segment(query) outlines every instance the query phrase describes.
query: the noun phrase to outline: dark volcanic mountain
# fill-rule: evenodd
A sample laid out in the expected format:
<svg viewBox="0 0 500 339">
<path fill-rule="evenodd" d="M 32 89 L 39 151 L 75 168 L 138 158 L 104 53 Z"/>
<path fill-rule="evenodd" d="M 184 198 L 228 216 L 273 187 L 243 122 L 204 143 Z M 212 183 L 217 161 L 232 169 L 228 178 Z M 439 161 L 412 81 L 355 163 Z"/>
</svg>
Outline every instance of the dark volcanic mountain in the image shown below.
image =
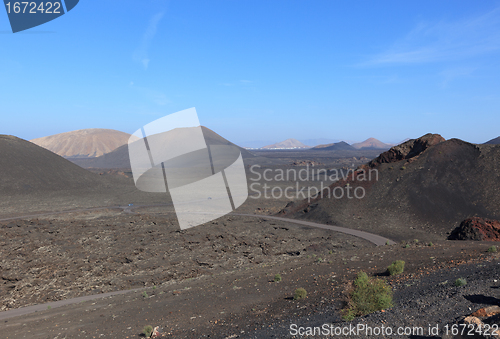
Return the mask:
<svg viewBox="0 0 500 339">
<path fill-rule="evenodd" d="M 344 191 L 358 189 L 358 196 L 362 196 L 363 189 L 366 195 L 360 199 L 343 197 L 337 200 L 332 194 L 329 198 L 327 191 L 309 203 L 305 200 L 300 203 L 292 204 L 282 212 L 299 217 L 374 232 L 396 240 L 407 239 L 417 234 L 423 240 L 431 233 L 443 239 L 466 218 L 477 216 L 492 219 L 500 219 L 500 146 L 490 145 L 476 145 L 456 139 L 445 141 L 441 136 L 429 134 L 421 138 L 408 141 L 392 148 L 358 170 L 355 176 L 350 175 L 348 179 L 340 181 L 329 187 L 330 193 L 337 186 L 337 198 Z M 366 178 L 358 176 L 363 169 L 367 172 Z M 371 181 L 368 174 L 371 169 L 372 173 Z"/>
<path fill-rule="evenodd" d="M 315 150 L 355 150 L 357 149 L 345 142 L 341 141 L 342 142 L 328 144 L 315 146 L 315 147 L 311 149 Z"/>
<path fill-rule="evenodd" d="M 489 141 L 484 143 L 485 144 L 500 144 L 500 137 L 497 137 L 497 138 L 490 140 Z"/>
<path fill-rule="evenodd" d="M 104 185 L 100 177 L 83 169 L 58 155 L 32 143 L 14 136 L 0 135 L 0 189 L 3 195 L 31 194 L 42 193 L 52 191 L 68 191 L 78 189 L 85 189 L 89 187 L 98 187 Z"/>
<path fill-rule="evenodd" d="M 84 168 L 120 169 L 130 169 L 130 161 L 129 157 L 128 144 L 122 146 L 111 152 L 95 158 L 83 159 L 69 159 L 74 163 Z M 212 145 L 231 145 L 239 148 L 244 159 L 245 158 L 250 158 L 255 157 L 250 152 L 237 146 L 206 127 L 202 126 L 202 130 L 207 144 Z"/>
</svg>

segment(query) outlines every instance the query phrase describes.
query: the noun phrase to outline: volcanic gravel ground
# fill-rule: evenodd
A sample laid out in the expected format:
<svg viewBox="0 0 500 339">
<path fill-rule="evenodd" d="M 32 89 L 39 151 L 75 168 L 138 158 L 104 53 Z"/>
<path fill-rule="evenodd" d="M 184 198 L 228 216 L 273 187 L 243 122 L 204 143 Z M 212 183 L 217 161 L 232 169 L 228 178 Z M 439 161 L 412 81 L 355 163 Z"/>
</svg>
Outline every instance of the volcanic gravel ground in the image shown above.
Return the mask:
<svg viewBox="0 0 500 339">
<path fill-rule="evenodd" d="M 316 252 L 327 253 L 331 250 L 338 251 L 355 247 L 373 246 L 364 240 L 326 230 L 302 227 L 291 223 L 267 220 L 263 217 L 245 217 L 229 216 L 192 229 L 180 231 L 172 216 L 117 215 L 110 212 L 111 216 L 82 219 L 72 216 L 73 220 L 45 219 L 17 220 L 0 223 L 0 310 L 75 297 L 90 294 L 157 285 L 173 280 L 178 280 L 236 270 L 246 267 L 282 262 Z"/>
</svg>

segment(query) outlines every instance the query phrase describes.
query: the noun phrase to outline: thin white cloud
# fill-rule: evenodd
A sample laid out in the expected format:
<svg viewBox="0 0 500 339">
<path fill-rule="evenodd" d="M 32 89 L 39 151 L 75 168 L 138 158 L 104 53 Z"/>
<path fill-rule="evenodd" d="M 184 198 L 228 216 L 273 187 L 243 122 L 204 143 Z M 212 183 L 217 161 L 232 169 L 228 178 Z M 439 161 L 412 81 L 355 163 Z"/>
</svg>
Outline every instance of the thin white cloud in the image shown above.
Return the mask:
<svg viewBox="0 0 500 339">
<path fill-rule="evenodd" d="M 450 83 L 458 78 L 466 77 L 471 75 L 476 69 L 477 68 L 469 67 L 461 67 L 459 68 L 450 68 L 446 69 L 439 73 L 439 74 L 443 79 L 442 84 L 441 82 L 441 87 L 444 88 L 448 87 L 449 83 Z"/>
<path fill-rule="evenodd" d="M 149 58 L 148 51 L 151 43 L 157 31 L 158 26 L 165 13 L 161 12 L 154 15 L 150 20 L 147 28 L 140 45 L 134 53 L 133 58 L 134 61 L 142 63 L 145 69 L 147 70 L 149 65 L 150 60 Z"/>
<path fill-rule="evenodd" d="M 362 65 L 399 64 L 424 63 L 464 59 L 499 51 L 500 47 L 500 7 L 487 13 L 476 17 L 453 22 L 420 23 L 403 38 L 395 43 L 387 50 L 374 56 Z"/>
</svg>

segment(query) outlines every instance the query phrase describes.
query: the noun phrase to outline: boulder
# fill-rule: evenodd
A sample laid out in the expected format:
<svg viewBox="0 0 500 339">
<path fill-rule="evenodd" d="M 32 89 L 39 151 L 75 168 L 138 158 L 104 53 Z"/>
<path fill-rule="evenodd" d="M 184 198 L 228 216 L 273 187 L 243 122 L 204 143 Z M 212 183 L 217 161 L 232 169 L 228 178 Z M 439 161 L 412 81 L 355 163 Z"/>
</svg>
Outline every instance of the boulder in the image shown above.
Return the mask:
<svg viewBox="0 0 500 339">
<path fill-rule="evenodd" d="M 474 217 L 462 221 L 460 225 L 454 230 L 452 232 L 448 238 L 450 240 L 465 240 L 488 241 L 500 241 L 500 222 L 496 220 L 487 219 L 478 217 Z"/>
</svg>

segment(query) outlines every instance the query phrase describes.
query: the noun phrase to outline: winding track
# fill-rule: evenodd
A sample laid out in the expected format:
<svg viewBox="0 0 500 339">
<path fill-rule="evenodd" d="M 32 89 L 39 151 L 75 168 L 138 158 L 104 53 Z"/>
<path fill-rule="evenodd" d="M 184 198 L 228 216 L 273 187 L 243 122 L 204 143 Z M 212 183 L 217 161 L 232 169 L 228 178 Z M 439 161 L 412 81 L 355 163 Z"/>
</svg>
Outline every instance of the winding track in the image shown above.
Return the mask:
<svg viewBox="0 0 500 339">
<path fill-rule="evenodd" d="M 261 218 L 282 221 L 310 227 L 321 228 L 354 236 L 368 241 L 378 246 L 389 244 L 392 245 L 396 242 L 378 235 L 367 232 L 347 228 L 316 223 L 312 222 L 272 216 L 264 215 L 247 214 L 231 213 L 230 215 Z M 53 308 L 74 304 L 84 301 L 88 301 L 141 290 L 143 289 L 133 289 L 129 290 L 118 291 L 80 297 L 43 304 L 34 305 L 6 311 L 0 312 L 0 321 L 19 316 L 21 316 Z M 57 212 L 50 212 L 13 217 L 0 219 L 0 221 L 8 221 L 29 218 L 35 218 L 43 216 L 58 215 L 68 213 L 82 212 L 112 209 L 120 209 L 126 213 L 136 213 L 132 209 L 142 208 L 168 206 L 172 204 L 157 204 L 155 205 L 119 206 L 100 207 L 92 208 L 70 210 Z"/>
</svg>

